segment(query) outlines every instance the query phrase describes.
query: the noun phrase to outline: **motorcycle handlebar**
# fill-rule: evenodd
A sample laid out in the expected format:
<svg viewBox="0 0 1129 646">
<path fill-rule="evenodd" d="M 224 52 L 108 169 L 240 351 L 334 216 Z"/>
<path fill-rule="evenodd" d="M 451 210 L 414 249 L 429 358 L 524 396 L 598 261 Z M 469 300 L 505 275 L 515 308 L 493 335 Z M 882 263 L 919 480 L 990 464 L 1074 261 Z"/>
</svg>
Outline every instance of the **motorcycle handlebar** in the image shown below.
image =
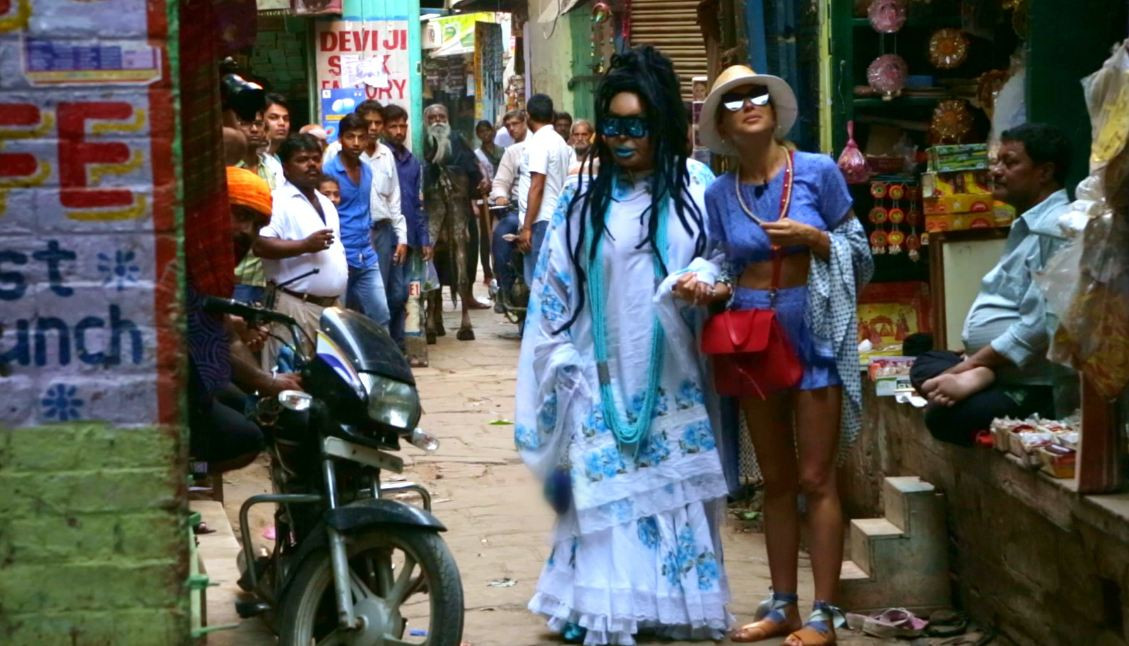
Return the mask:
<svg viewBox="0 0 1129 646">
<path fill-rule="evenodd" d="M 281 313 L 232 299 L 208 296 L 203 299 L 203 309 L 208 312 L 229 314 L 242 317 L 251 323 L 262 322 L 275 322 L 289 327 L 298 324 L 293 318 Z"/>
</svg>

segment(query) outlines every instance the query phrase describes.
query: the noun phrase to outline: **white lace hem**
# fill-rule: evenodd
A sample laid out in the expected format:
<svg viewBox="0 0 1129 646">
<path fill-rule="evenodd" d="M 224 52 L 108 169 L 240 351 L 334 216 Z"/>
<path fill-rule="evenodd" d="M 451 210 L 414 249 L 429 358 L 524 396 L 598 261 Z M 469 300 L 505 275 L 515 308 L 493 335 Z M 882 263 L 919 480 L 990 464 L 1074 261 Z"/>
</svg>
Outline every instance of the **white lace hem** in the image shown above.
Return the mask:
<svg viewBox="0 0 1129 646">
<path fill-rule="evenodd" d="M 637 615 L 608 615 L 586 612 L 581 596 L 598 595 L 606 599 L 610 591 L 598 590 L 585 592 L 574 588 L 574 596 L 579 598 L 574 607 L 549 593 L 539 590 L 527 605 L 530 610 L 548 617 L 547 626 L 554 632 L 561 633 L 570 622 L 586 629 L 584 646 L 635 646 L 635 636 L 643 631 L 666 639 L 696 641 L 701 640 L 721 641 L 731 623 L 731 618 L 724 609 L 723 594 L 707 595 L 710 607 L 720 610 L 706 617 L 675 623 L 665 617 L 685 615 L 685 599 L 661 599 L 641 591 L 613 591 L 617 595 L 628 595 L 635 598 L 629 604 L 637 608 L 651 604 L 658 608 L 657 616 Z M 675 609 L 682 605 L 682 613 Z"/>
</svg>

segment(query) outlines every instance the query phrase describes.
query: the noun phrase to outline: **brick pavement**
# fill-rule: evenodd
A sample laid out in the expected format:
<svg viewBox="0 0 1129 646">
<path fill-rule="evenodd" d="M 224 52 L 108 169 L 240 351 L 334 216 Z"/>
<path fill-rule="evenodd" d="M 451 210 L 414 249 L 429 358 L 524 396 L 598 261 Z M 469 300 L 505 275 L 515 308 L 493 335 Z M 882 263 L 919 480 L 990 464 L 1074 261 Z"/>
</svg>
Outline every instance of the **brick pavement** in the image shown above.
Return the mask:
<svg viewBox="0 0 1129 646">
<path fill-rule="evenodd" d="M 547 538 L 553 521 L 551 512 L 539 496 L 540 489 L 514 451 L 511 425 L 496 422 L 513 420 L 513 395 L 519 342 L 500 336 L 516 328 L 491 311 L 472 311 L 477 341 L 461 342 L 454 338 L 459 313 L 447 311 L 447 328 L 453 332 L 430 347 L 431 366 L 416 372 L 425 412 L 420 425 L 440 439 L 440 451 L 429 456 L 409 448 L 402 453 L 406 464 L 405 476 L 427 486 L 433 494 L 433 512 L 450 528 L 445 536 L 461 571 L 467 612 L 464 639 L 474 646 L 525 646 L 562 643 L 546 631 L 542 620 L 525 609 L 548 551 Z M 730 611 L 746 622 L 768 588 L 768 571 L 761 534 L 743 532 L 731 521 L 724 533 L 726 561 L 734 598 Z M 248 471 L 232 474 L 227 485 L 229 516 L 241 498 L 263 484 L 261 476 Z M 801 595 L 810 600 L 811 575 L 801 554 Z M 491 587 L 489 582 L 509 577 L 517 583 L 511 587 Z M 871 641 L 843 634 L 839 643 L 862 644 Z"/>
</svg>

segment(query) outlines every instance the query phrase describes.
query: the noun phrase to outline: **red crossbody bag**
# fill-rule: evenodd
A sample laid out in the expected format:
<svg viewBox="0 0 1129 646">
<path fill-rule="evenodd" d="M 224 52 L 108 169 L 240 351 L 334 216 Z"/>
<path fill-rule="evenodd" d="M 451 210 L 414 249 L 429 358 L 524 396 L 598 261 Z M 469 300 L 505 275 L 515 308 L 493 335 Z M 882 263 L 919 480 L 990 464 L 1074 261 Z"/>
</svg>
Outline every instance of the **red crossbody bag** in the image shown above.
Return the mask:
<svg viewBox="0 0 1129 646">
<path fill-rule="evenodd" d="M 793 388 L 800 383 L 803 375 L 803 366 L 790 340 L 776 317 L 775 306 L 776 294 L 779 288 L 783 257 L 778 247 L 773 246 L 773 267 L 770 309 L 734 310 L 728 309 L 710 318 L 704 327 L 701 345 L 703 352 L 711 356 L 713 367 L 715 388 L 720 395 L 735 397 L 753 397 L 764 399 L 774 393 Z M 790 151 L 787 160 L 785 181 L 781 196 L 780 221 L 787 217 L 791 199 L 793 179 L 793 159 Z M 740 201 L 742 208 L 759 224 L 760 220 Z M 735 179 L 740 200 L 739 176 Z"/>
</svg>

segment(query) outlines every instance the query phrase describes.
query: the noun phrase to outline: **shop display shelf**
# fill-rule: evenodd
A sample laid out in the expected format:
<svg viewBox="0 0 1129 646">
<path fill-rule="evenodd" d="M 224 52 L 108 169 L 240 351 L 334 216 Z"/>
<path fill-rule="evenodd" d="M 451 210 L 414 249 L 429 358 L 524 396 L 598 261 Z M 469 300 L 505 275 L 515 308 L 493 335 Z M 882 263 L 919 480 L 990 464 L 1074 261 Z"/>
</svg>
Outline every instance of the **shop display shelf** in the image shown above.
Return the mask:
<svg viewBox="0 0 1129 646">
<path fill-rule="evenodd" d="M 911 107 L 930 107 L 949 97 L 945 96 L 901 96 L 886 100 L 880 97 L 853 97 L 852 102 L 855 108 Z"/>
<path fill-rule="evenodd" d="M 912 16 L 908 17 L 903 28 L 926 28 L 961 27 L 961 20 L 959 15 L 955 16 L 942 15 L 940 16 Z M 856 17 L 852 19 L 851 23 L 854 28 L 861 28 L 872 29 L 868 17 Z"/>
</svg>

